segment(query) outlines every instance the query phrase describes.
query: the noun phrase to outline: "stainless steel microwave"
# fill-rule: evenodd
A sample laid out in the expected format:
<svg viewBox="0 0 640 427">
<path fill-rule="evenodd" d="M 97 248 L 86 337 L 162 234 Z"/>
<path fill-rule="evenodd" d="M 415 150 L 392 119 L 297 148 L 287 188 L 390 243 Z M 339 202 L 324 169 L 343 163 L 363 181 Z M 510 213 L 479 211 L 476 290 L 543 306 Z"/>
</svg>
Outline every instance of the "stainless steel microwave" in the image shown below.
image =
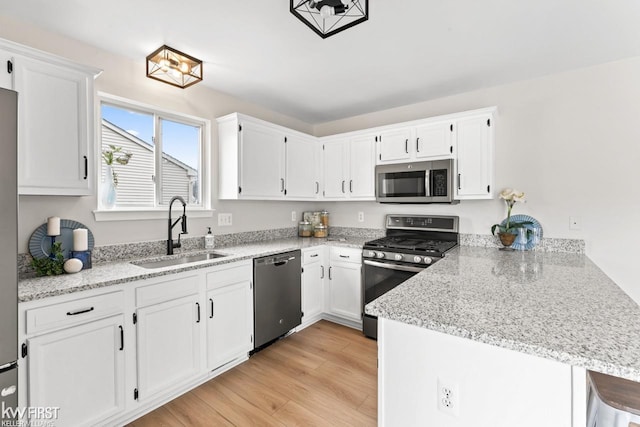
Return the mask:
<svg viewBox="0 0 640 427">
<path fill-rule="evenodd" d="M 375 167 L 376 183 L 376 201 L 383 203 L 458 203 L 454 198 L 453 159 L 384 165 L 379 165 Z"/>
</svg>

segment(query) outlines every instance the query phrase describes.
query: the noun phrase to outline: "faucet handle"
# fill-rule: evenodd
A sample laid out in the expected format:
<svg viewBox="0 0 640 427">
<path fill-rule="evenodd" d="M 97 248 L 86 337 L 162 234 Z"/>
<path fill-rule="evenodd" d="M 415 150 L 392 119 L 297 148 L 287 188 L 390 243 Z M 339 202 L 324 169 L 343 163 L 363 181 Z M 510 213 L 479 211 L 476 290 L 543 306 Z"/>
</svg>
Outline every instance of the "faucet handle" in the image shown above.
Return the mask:
<svg viewBox="0 0 640 427">
<path fill-rule="evenodd" d="M 188 234 L 187 227 L 187 216 L 183 214 L 182 217 L 181 222 L 182 234 Z"/>
</svg>

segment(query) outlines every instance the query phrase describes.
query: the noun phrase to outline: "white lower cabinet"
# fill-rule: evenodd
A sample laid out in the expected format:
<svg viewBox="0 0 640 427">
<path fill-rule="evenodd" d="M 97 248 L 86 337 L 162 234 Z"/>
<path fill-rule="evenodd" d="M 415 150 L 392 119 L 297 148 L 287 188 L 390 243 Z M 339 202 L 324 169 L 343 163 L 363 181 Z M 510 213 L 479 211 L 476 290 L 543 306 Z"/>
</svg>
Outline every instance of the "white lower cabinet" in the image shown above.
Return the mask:
<svg viewBox="0 0 640 427">
<path fill-rule="evenodd" d="M 303 255 L 302 290 L 302 327 L 307 326 L 315 321 L 319 320 L 324 310 L 324 280 L 326 276 L 325 258 L 324 254 L 325 250 L 321 245 L 320 247 L 308 248 L 302 251 Z"/>
<path fill-rule="evenodd" d="M 330 265 L 328 275 L 329 290 L 328 305 L 328 312 L 335 316 L 361 324 L 362 278 L 361 255 L 361 250 L 357 249 L 337 247 L 330 247 Z"/>
<path fill-rule="evenodd" d="M 202 314 L 198 295 L 196 294 L 137 309 L 137 350 L 138 400 L 142 402 L 173 387 L 177 384 L 188 380 L 199 373 L 200 367 L 200 349 L 201 341 L 199 332 L 202 319 Z"/>
<path fill-rule="evenodd" d="M 35 408 L 60 407 L 55 424 L 62 426 L 91 426 L 100 424 L 100 421 L 123 412 L 125 408 L 125 378 L 124 315 L 118 315 L 45 334 L 28 339 L 28 406 Z"/>
<path fill-rule="evenodd" d="M 209 370 L 214 370 L 230 362 L 239 357 L 245 357 L 252 348 L 253 320 L 252 267 L 250 261 L 217 270 L 207 274 L 207 300 L 206 304 L 207 344 L 207 366 Z"/>
</svg>

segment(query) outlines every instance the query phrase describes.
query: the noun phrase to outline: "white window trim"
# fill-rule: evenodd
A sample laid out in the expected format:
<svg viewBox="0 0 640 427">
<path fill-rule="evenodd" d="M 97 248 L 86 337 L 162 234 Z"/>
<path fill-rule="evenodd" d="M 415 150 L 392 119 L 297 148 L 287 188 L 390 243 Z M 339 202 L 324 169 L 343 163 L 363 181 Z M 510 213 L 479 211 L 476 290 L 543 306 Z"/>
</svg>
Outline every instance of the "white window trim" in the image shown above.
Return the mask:
<svg viewBox="0 0 640 427">
<path fill-rule="evenodd" d="M 191 217 L 198 218 L 212 217 L 214 210 L 211 203 L 212 179 L 211 171 L 212 159 L 211 134 L 211 120 L 168 110 L 149 104 L 143 103 L 126 98 L 98 91 L 97 96 L 98 107 L 104 102 L 125 108 L 135 108 L 145 111 L 151 111 L 161 115 L 165 118 L 202 125 L 203 138 L 202 155 L 202 165 L 201 178 L 204 185 L 201 192 L 202 205 L 197 207 L 187 207 L 187 212 Z M 93 212 L 96 221 L 113 221 L 159 219 L 167 218 L 168 207 L 115 207 L 111 209 L 102 209 L 100 202 L 100 172 L 102 163 L 98 155 L 96 161 L 101 167 L 93 169 L 96 171 L 96 203 L 97 207 Z M 96 125 L 96 153 L 100 153 L 102 141 L 100 127 Z M 96 123 L 101 123 L 101 108 L 96 108 Z"/>
</svg>

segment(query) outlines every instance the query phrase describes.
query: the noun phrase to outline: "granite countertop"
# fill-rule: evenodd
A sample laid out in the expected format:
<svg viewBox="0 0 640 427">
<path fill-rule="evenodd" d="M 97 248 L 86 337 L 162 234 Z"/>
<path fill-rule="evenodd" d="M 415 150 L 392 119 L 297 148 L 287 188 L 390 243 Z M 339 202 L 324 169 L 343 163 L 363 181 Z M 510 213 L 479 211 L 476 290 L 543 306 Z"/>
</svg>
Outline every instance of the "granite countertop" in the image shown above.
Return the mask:
<svg viewBox="0 0 640 427">
<path fill-rule="evenodd" d="M 337 236 L 333 236 L 328 239 L 304 238 L 297 238 L 270 240 L 239 245 L 222 247 L 211 250 L 200 250 L 180 253 L 173 256 L 168 256 L 140 259 L 121 262 L 106 263 L 95 265 L 90 269 L 74 274 L 24 279 L 20 280 L 18 284 L 18 302 L 26 302 L 76 292 L 130 282 L 160 276 L 210 267 L 258 257 L 266 256 L 288 251 L 323 245 L 350 247 L 361 249 L 367 238 L 349 236 L 344 240 Z M 225 257 L 181 265 L 149 269 L 130 263 L 145 260 L 158 260 L 207 252 L 225 253 Z"/>
<path fill-rule="evenodd" d="M 640 307 L 591 261 L 583 254 L 528 252 L 504 252 L 492 248 L 458 247 L 432 266 L 366 306 L 365 313 L 489 344 L 640 382 Z"/>
</svg>

